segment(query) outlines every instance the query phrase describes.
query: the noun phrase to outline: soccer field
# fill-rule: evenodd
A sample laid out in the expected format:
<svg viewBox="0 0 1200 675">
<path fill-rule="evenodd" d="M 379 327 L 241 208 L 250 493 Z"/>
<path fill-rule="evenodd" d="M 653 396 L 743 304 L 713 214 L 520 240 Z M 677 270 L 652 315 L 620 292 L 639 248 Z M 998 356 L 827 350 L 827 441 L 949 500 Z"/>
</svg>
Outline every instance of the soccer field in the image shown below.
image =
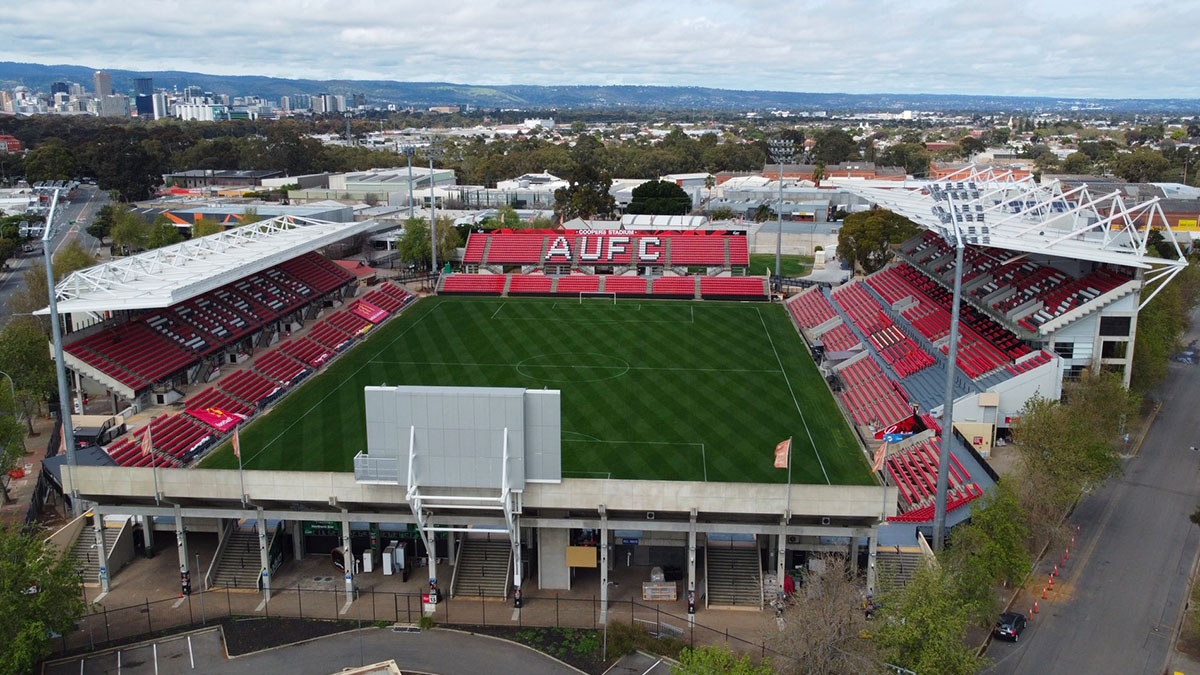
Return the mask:
<svg viewBox="0 0 1200 675">
<path fill-rule="evenodd" d="M 793 436 L 793 483 L 874 484 L 873 478 L 845 420 L 782 307 L 768 304 L 594 299 L 539 299 L 435 297 L 419 301 L 240 432 L 246 469 L 275 470 L 352 471 L 354 454 L 365 450 L 364 386 L 402 384 L 550 388 L 562 390 L 563 477 L 782 483 L 788 471 L 773 467 L 773 449 L 779 441 Z M 228 443 L 203 462 L 203 468 L 237 468 Z"/>
</svg>

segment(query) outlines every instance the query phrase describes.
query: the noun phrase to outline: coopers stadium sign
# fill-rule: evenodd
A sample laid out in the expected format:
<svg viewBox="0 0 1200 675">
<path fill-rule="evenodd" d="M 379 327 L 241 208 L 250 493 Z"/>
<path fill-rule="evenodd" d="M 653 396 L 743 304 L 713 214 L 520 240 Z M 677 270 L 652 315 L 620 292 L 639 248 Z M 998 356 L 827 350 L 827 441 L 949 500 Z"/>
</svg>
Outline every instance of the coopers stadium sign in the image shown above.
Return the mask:
<svg viewBox="0 0 1200 675">
<path fill-rule="evenodd" d="M 633 237 L 626 235 L 592 236 L 584 235 L 574 238 L 574 245 L 578 253 L 578 260 L 582 262 L 613 262 L 619 258 L 626 258 L 626 254 L 632 254 L 636 249 L 637 261 L 644 263 L 653 263 L 662 259 L 663 245 L 661 238 L 656 236 Z M 576 259 L 572 254 L 572 240 L 565 236 L 554 237 L 547 249 L 545 256 L 546 262 L 557 258 Z"/>
</svg>

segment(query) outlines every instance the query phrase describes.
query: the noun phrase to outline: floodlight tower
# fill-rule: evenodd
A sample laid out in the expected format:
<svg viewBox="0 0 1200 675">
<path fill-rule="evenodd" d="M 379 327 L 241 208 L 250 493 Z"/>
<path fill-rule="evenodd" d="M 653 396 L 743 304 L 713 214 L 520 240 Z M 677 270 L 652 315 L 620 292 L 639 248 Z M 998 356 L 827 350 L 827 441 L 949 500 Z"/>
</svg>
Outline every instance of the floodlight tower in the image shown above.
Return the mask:
<svg viewBox="0 0 1200 675">
<path fill-rule="evenodd" d="M 935 191 L 936 196 L 944 198 L 949 204 L 949 228 L 942 228 L 941 234 L 955 249 L 955 268 L 947 370 L 942 419 L 942 435 L 940 444 L 933 527 L 933 551 L 940 552 L 944 547 L 948 482 L 948 469 L 950 461 L 950 445 L 953 435 L 953 420 L 954 386 L 960 324 L 960 310 L 964 252 L 965 246 L 959 224 L 959 214 L 951 191 Z"/>
<path fill-rule="evenodd" d="M 777 220 L 778 226 L 775 257 L 775 275 L 777 279 L 781 276 L 781 250 L 782 228 L 783 192 L 783 164 L 792 162 L 794 158 L 795 146 L 792 139 L 780 138 L 768 140 L 768 146 L 771 156 L 779 164 L 779 202 L 777 212 Z"/>
<path fill-rule="evenodd" d="M 54 192 L 43 230 L 42 240 L 43 252 L 48 288 L 48 296 L 58 390 L 59 414 L 62 425 L 62 437 L 65 448 L 68 467 L 76 467 L 77 463 L 70 405 L 68 383 L 65 370 L 61 325 L 57 307 L 56 286 L 53 272 L 51 242 L 54 230 L 54 219 L 56 214 L 60 192 L 57 188 Z M 77 492 L 72 481 L 71 497 L 73 514 L 77 517 L 82 513 Z"/>
<path fill-rule="evenodd" d="M 415 146 L 411 144 L 406 144 L 401 148 L 402 153 L 407 157 L 408 167 L 409 195 L 409 220 L 415 218 L 414 205 L 414 193 L 412 167 L 412 160 L 415 153 Z"/>
<path fill-rule="evenodd" d="M 435 156 L 440 156 L 440 148 L 435 137 L 430 142 L 427 151 L 429 160 L 430 202 L 431 255 L 431 274 L 436 277 L 437 273 L 437 247 L 436 224 L 436 204 L 434 172 L 434 160 Z"/>
</svg>

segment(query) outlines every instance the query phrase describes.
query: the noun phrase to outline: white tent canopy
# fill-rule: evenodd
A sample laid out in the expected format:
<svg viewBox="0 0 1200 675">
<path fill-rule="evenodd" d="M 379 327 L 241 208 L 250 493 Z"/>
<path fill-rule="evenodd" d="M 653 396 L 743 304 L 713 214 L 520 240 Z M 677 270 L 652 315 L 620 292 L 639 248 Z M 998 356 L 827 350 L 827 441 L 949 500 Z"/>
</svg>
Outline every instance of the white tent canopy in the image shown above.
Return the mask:
<svg viewBox="0 0 1200 675">
<path fill-rule="evenodd" d="M 168 307 L 293 258 L 367 231 L 374 224 L 370 221 L 343 223 L 323 221 L 294 216 L 278 216 L 273 218 L 230 229 L 222 232 L 126 257 L 72 273 L 56 285 L 58 311 L 64 313 L 88 313 Z M 48 308 L 37 313 L 48 314 Z"/>
</svg>

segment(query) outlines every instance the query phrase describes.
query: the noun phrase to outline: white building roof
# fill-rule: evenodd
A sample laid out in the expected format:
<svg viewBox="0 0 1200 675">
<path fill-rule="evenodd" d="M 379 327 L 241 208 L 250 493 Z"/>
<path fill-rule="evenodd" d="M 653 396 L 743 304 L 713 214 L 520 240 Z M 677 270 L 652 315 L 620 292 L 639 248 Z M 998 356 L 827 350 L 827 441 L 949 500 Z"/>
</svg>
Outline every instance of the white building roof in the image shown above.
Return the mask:
<svg viewBox="0 0 1200 675">
<path fill-rule="evenodd" d="M 280 216 L 116 260 L 72 273 L 56 285 L 58 312 L 87 313 L 168 307 L 285 261 L 366 231 L 375 223 L 369 221 L 342 223 L 315 220 L 293 216 Z M 48 307 L 37 313 L 49 313 Z"/>
</svg>

